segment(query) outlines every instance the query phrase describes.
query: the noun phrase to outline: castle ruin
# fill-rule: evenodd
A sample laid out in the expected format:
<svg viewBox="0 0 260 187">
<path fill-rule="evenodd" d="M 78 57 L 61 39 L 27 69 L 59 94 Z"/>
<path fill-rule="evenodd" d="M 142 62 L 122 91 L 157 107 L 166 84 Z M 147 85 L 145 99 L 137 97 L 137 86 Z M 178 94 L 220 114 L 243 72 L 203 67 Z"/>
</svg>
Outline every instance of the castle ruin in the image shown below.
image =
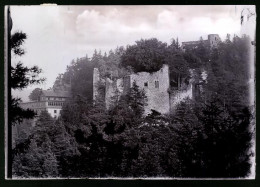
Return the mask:
<svg viewBox="0 0 260 187">
<path fill-rule="evenodd" d="M 209 34 L 207 40 L 201 40 L 203 39 L 196 41 L 194 41 L 182 42 L 182 49 L 184 50 L 188 49 L 197 48 L 198 46 L 201 42 L 207 46 L 211 49 L 217 47 L 218 44 L 221 40 L 218 34 Z"/>
<path fill-rule="evenodd" d="M 166 114 L 173 110 L 177 104 L 187 98 L 192 98 L 192 85 L 190 82 L 186 89 L 180 90 L 181 89 L 171 92 L 170 89 L 169 66 L 164 64 L 162 68 L 158 71 L 153 73 L 145 72 L 133 73 L 122 78 L 106 78 L 105 80 L 101 80 L 99 70 L 96 68 L 94 68 L 93 77 L 93 99 L 95 100 L 98 94 L 98 85 L 99 81 L 103 81 L 105 84 L 105 98 L 106 108 L 108 109 L 112 103 L 112 98 L 116 93 L 120 95 L 125 94 L 133 84 L 135 82 L 139 89 L 144 90 L 147 97 L 147 106 L 145 106 L 145 115 L 150 114 L 152 109 L 162 114 Z"/>
</svg>

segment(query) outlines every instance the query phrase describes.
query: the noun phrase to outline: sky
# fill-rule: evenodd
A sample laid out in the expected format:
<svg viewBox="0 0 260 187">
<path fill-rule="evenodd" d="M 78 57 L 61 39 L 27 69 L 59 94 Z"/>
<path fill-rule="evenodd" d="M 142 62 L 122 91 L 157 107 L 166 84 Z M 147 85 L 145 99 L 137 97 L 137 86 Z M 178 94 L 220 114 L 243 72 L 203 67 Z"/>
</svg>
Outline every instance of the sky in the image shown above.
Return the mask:
<svg viewBox="0 0 260 187">
<path fill-rule="evenodd" d="M 178 38 L 180 42 L 187 41 L 197 40 L 202 36 L 205 40 L 208 34 L 218 34 L 223 41 L 227 34 L 235 35 L 241 35 L 241 28 L 240 19 L 242 6 L 158 6 L 154 6 L 11 6 L 11 15 L 13 22 L 12 34 L 16 31 L 22 31 L 26 33 L 28 37 L 25 42 L 24 47 L 27 53 L 21 57 L 12 57 L 12 64 L 21 61 L 28 66 L 38 65 L 43 71 L 42 76 L 47 78 L 46 82 L 42 85 L 33 86 L 29 88 L 39 87 L 46 89 L 52 86 L 58 74 L 66 72 L 66 67 L 70 64 L 72 60 L 78 58 L 86 56 L 91 57 L 95 49 L 99 50 L 103 53 L 120 46 L 130 45 L 141 39 L 156 38 L 164 42 L 170 43 L 172 38 Z M 253 12 L 255 7 L 250 6 Z"/>
</svg>

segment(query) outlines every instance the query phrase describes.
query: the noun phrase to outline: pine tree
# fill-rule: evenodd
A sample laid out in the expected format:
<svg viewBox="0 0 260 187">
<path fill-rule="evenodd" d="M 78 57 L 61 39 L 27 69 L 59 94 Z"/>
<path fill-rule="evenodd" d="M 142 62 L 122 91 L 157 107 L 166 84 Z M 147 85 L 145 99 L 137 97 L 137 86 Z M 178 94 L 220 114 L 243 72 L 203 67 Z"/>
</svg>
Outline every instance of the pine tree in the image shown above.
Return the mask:
<svg viewBox="0 0 260 187">
<path fill-rule="evenodd" d="M 142 120 L 145 111 L 145 107 L 147 104 L 147 97 L 145 94 L 144 90 L 140 90 L 136 82 L 133 82 L 133 84 L 125 98 L 128 104 L 129 108 L 130 108 L 133 115 L 133 121 L 138 123 L 136 124 L 137 126 L 139 122 L 140 124 L 140 120 Z"/>
<path fill-rule="evenodd" d="M 29 67 L 25 66 L 20 62 L 16 63 L 18 64 L 12 65 L 10 70 L 11 76 L 10 85 L 12 89 L 17 89 L 21 90 L 25 88 L 30 85 L 37 84 L 39 84 L 45 81 L 45 78 L 39 78 L 39 75 L 42 71 L 39 67 L 35 66 L 29 68 Z M 27 119 L 33 118 L 36 114 L 31 110 L 25 110 L 20 107 L 19 104 L 21 102 L 20 98 L 12 98 L 11 96 L 10 103 L 10 114 L 9 112 L 10 120 L 10 124 L 14 125 L 21 122 L 24 118 Z M 10 43 L 11 49 L 12 53 L 13 51 L 14 56 L 21 56 L 25 54 L 25 50 L 22 47 L 22 46 L 27 38 L 26 34 L 20 31 L 11 35 Z"/>
</svg>

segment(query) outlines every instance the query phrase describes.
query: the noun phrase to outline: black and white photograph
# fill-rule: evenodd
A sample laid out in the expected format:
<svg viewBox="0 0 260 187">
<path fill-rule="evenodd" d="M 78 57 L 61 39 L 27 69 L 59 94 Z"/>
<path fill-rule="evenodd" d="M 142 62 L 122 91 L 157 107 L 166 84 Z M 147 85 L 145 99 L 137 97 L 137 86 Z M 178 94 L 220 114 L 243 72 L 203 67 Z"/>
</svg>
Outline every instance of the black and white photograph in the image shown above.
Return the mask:
<svg viewBox="0 0 260 187">
<path fill-rule="evenodd" d="M 5 170 L 7 179 L 146 179 L 173 180 L 208 179 L 255 179 L 255 139 L 256 135 L 255 106 L 256 12 L 255 5 L 83 5 L 66 5 L 44 4 L 46 5 L 23 6 L 13 5 L 5 6 L 5 133 L 6 140 L 5 151 Z"/>
</svg>

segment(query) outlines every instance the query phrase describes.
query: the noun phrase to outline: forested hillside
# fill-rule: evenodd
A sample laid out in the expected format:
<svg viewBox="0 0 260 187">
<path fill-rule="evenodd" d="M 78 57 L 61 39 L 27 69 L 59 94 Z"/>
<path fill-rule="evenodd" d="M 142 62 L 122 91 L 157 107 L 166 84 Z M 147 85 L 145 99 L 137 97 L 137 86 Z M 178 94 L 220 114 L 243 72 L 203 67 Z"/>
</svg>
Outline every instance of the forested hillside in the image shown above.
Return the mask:
<svg viewBox="0 0 260 187">
<path fill-rule="evenodd" d="M 249 50 L 250 40 L 247 36 L 239 37 L 235 36 L 232 40 L 228 38 L 219 44 L 218 48 L 211 50 L 201 42 L 198 48 L 183 52 L 178 43 L 174 40 L 168 45 L 156 39 L 143 39 L 136 42 L 136 44 L 111 50 L 108 54 L 95 51 L 92 58 L 85 57 L 73 60 L 64 74 L 63 81 L 71 84 L 72 97 L 63 108 L 60 118 L 56 120 L 52 119 L 47 112 L 40 115 L 35 127 L 27 139 L 22 139 L 14 149 L 14 157 L 13 172 L 14 176 L 33 177 L 212 177 L 246 177 L 250 172 L 251 141 L 253 133 L 251 126 L 254 122 L 253 113 L 249 104 Z M 93 68 L 98 67 L 102 77 L 122 77 L 128 73 L 144 71 L 151 72 L 159 70 L 163 64 L 169 64 L 170 78 L 173 83 L 177 73 L 187 80 L 194 78 L 198 91 L 195 99 L 180 103 L 175 111 L 166 115 L 161 115 L 155 111 L 145 117 L 143 114 L 147 99 L 145 93 L 135 84 L 126 95 L 119 98 L 115 97 L 113 106 L 106 110 L 103 98 L 98 98 L 94 104 L 92 101 L 93 95 Z M 201 72 L 206 72 L 206 80 L 201 77 Z M 193 76 L 189 73 L 191 68 L 194 72 Z"/>
</svg>

